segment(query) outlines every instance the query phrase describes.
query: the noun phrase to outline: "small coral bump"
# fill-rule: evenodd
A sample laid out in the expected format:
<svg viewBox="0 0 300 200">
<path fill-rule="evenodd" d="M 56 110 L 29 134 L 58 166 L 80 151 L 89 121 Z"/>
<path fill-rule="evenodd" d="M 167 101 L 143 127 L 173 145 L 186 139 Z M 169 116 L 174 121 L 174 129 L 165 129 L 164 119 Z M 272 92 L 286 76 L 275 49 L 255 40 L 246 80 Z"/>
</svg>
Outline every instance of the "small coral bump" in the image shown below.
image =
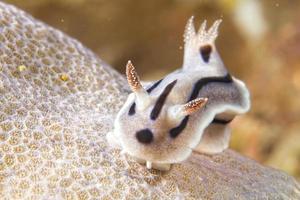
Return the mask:
<svg viewBox="0 0 300 200">
<path fill-rule="evenodd" d="M 19 72 L 22 72 L 26 70 L 28 68 L 24 65 L 19 65 L 17 68 Z"/>
<path fill-rule="evenodd" d="M 68 81 L 69 79 L 68 75 L 64 74 L 62 74 L 61 76 L 60 74 L 60 79 L 63 81 Z"/>
<path fill-rule="evenodd" d="M 4 89 L 4 85 L 2 80 L 0 80 L 0 90 L 3 90 Z"/>
</svg>

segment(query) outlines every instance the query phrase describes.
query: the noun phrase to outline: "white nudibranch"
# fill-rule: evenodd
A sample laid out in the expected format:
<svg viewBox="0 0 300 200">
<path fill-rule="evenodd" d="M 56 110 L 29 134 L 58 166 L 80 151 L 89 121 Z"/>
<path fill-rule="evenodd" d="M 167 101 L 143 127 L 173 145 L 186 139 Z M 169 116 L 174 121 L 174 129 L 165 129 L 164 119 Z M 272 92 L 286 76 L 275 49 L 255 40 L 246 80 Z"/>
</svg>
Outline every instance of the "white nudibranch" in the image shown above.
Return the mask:
<svg viewBox="0 0 300 200">
<path fill-rule="evenodd" d="M 193 151 L 212 154 L 221 152 L 228 147 L 230 136 L 230 132 L 229 123 L 233 120 L 236 115 L 244 113 L 248 111 L 250 107 L 250 99 L 248 90 L 243 82 L 231 76 L 225 67 L 217 51 L 215 44 L 215 40 L 218 35 L 218 30 L 221 20 L 216 20 L 210 29 L 206 30 L 206 21 L 201 25 L 199 31 L 196 33 L 193 22 L 193 16 L 188 21 L 185 31 L 184 38 L 184 59 L 182 68 L 169 74 L 162 79 L 143 86 L 137 73 L 130 60 L 127 64 L 126 69 L 126 74 L 129 85 L 132 91 L 124 105 L 118 113 L 114 123 L 114 130 L 107 135 L 108 142 L 135 158 L 140 162 L 146 164 L 146 168 L 154 168 L 162 170 L 169 170 L 172 163 L 178 163 L 183 161 L 189 157 Z"/>
</svg>

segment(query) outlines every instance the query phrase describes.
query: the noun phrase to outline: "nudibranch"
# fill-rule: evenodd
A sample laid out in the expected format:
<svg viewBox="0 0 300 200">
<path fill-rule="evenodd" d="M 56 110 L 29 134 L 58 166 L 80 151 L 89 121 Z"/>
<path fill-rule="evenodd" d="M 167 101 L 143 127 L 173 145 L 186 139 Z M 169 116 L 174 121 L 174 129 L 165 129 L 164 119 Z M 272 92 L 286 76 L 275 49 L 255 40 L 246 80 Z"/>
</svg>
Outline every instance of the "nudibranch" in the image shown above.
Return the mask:
<svg viewBox="0 0 300 200">
<path fill-rule="evenodd" d="M 172 164 L 181 162 L 188 158 L 193 151 L 212 154 L 221 152 L 228 147 L 231 133 L 229 125 L 236 115 L 246 113 L 250 107 L 250 99 L 248 90 L 243 82 L 233 77 L 228 71 L 224 65 L 217 51 L 215 44 L 215 40 L 218 35 L 218 30 L 221 20 L 215 21 L 213 25 L 207 30 L 205 20 L 201 25 L 198 32 L 196 33 L 192 16 L 188 21 L 184 35 L 184 58 L 182 68 L 171 73 L 160 80 L 147 84 L 142 84 L 134 66 L 130 61 L 127 63 L 126 72 L 128 83 L 132 91 L 125 103 L 118 113 L 114 123 L 114 130 L 106 136 L 109 143 L 123 150 L 123 151 L 136 158 L 139 162 L 146 163 L 147 168 L 154 168 L 162 170 L 169 170 Z"/>
</svg>

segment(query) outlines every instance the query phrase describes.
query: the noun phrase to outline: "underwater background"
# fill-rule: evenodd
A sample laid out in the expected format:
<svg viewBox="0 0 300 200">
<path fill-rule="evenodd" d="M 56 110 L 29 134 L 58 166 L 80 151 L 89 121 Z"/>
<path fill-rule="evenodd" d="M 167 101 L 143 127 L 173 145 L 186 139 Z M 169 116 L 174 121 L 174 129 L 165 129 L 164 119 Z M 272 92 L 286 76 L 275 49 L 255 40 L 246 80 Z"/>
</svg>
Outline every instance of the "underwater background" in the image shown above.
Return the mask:
<svg viewBox="0 0 300 200">
<path fill-rule="evenodd" d="M 117 1 L 113 0 L 4 0 L 28 12 L 37 18 L 77 39 L 96 53 L 102 59 L 118 70 L 120 73 L 124 73 L 126 63 L 129 59 L 133 61 L 142 79 L 147 80 L 159 79 L 182 65 L 183 51 L 183 33 L 185 25 L 189 17 L 195 15 L 196 29 L 205 18 L 210 25 L 218 18 L 223 19 L 216 44 L 223 61 L 233 76 L 245 81 L 251 93 L 252 105 L 251 111 L 245 115 L 237 118 L 232 123 L 233 133 L 231 141 L 231 148 L 264 164 L 283 170 L 299 179 L 300 175 L 300 32 L 300 0 L 288 0 L 284 1 L 274 0 L 261 1 L 255 0 L 155 0 L 148 1 L 128 0 Z"/>
</svg>

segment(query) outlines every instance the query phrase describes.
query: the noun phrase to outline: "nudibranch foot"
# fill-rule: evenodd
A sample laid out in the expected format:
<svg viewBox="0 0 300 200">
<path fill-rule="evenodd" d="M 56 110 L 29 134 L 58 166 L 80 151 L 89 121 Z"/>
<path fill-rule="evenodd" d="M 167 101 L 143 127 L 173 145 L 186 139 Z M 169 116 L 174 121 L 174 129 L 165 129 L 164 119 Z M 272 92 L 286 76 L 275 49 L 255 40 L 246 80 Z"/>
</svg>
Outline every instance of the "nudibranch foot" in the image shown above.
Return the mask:
<svg viewBox="0 0 300 200">
<path fill-rule="evenodd" d="M 145 159 L 139 159 L 141 158 L 134 157 L 135 161 L 143 165 L 146 165 L 146 168 L 149 169 L 154 169 L 162 171 L 168 171 L 171 169 L 171 165 L 173 164 L 167 163 L 159 163 L 143 160 Z"/>
<path fill-rule="evenodd" d="M 193 151 L 201 153 L 210 154 L 220 153 L 227 149 L 229 145 L 231 133 L 230 127 L 227 124 L 226 126 L 218 124 L 211 124 L 204 132 L 199 144 L 198 145 Z"/>
<path fill-rule="evenodd" d="M 116 137 L 114 133 L 115 132 L 108 132 L 106 136 L 106 140 L 107 140 L 109 145 L 112 147 L 121 149 L 121 146 Z"/>
</svg>

